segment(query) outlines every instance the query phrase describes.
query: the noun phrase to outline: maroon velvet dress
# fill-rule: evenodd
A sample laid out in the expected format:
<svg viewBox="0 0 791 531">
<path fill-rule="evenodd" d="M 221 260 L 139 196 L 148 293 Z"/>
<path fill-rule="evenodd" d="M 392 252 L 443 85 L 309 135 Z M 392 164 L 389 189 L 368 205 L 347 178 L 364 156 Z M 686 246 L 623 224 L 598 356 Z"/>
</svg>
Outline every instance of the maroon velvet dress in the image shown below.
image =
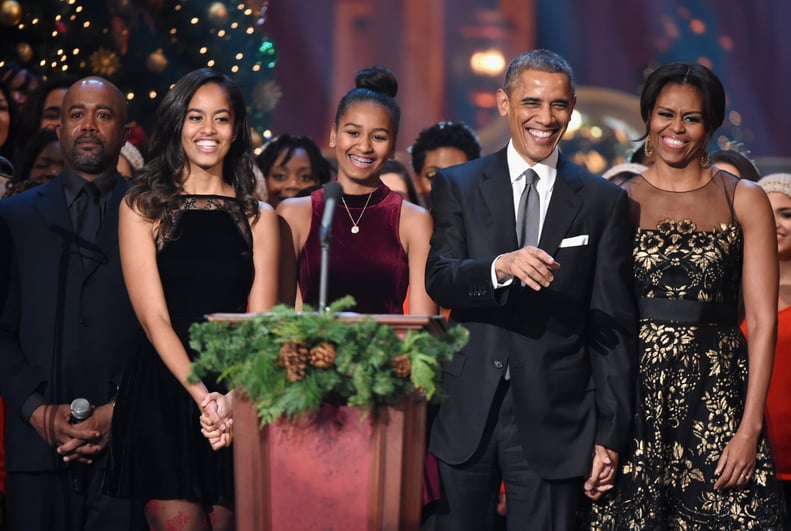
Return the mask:
<svg viewBox="0 0 791 531">
<path fill-rule="evenodd" d="M 409 281 L 408 260 L 399 237 L 399 226 L 402 197 L 381 183 L 371 195 L 343 195 L 348 211 L 342 200 L 336 207 L 332 223 L 327 288 L 327 304 L 347 295 L 353 295 L 357 305 L 349 310 L 361 313 L 386 314 L 401 314 Z M 321 251 L 319 232 L 324 209 L 323 188 L 311 193 L 312 215 L 310 231 L 299 258 L 299 285 L 303 302 L 315 309 L 318 305 L 320 277 Z M 352 218 L 357 222 L 358 232 L 352 232 L 354 225 Z"/>
</svg>

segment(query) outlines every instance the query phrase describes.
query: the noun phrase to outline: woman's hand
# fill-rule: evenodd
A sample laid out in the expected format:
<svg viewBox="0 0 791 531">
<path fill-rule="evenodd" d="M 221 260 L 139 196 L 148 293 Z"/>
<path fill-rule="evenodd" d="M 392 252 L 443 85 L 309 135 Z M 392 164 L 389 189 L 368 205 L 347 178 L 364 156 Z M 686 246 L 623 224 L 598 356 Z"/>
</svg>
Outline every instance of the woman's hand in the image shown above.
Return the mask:
<svg viewBox="0 0 791 531">
<path fill-rule="evenodd" d="M 217 450 L 224 447 L 230 446 L 232 442 L 232 431 L 233 421 L 232 417 L 233 391 L 231 391 L 225 395 L 216 392 L 208 393 L 201 403 L 201 407 L 202 413 L 200 418 L 201 428 L 201 432 L 208 440 L 213 449 Z"/>
<path fill-rule="evenodd" d="M 749 436 L 738 431 L 726 445 L 715 469 L 715 474 L 718 478 L 714 486 L 715 490 L 726 489 L 745 485 L 750 479 L 755 469 L 757 446 L 757 436 Z"/>
</svg>

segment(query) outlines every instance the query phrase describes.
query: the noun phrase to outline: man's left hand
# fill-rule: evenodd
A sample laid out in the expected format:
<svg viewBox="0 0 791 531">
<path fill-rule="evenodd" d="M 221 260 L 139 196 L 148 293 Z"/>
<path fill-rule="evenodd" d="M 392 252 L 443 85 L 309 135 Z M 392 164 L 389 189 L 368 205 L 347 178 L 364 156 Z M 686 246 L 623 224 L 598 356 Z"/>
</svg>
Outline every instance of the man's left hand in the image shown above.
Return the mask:
<svg viewBox="0 0 791 531">
<path fill-rule="evenodd" d="M 593 500 L 599 499 L 603 493 L 613 488 L 615 479 L 619 456 L 617 452 L 600 445 L 595 445 L 591 472 L 584 485 L 585 495 Z"/>
</svg>

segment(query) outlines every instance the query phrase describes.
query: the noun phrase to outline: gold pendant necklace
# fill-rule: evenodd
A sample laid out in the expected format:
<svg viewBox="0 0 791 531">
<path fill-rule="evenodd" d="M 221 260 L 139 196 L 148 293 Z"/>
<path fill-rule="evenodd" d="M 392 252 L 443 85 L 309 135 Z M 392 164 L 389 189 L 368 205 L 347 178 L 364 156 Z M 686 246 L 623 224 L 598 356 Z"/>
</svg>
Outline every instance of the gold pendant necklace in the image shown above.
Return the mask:
<svg viewBox="0 0 791 531">
<path fill-rule="evenodd" d="M 359 216 L 355 222 L 354 218 L 353 218 L 344 197 L 342 199 L 343 204 L 352 223 L 351 233 L 356 234 L 360 232 L 359 223 L 369 203 L 373 194 L 373 190 L 369 195 L 369 196 Z"/>
</svg>

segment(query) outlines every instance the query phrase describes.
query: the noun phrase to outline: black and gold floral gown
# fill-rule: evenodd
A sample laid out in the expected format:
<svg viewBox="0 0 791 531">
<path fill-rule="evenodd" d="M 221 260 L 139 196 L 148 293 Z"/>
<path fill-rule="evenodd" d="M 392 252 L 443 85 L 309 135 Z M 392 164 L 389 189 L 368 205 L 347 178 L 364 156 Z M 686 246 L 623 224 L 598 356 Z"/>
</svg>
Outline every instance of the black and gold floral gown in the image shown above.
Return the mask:
<svg viewBox="0 0 791 531">
<path fill-rule="evenodd" d="M 778 528 L 781 509 L 773 462 L 765 436 L 758 438 L 756 469 L 746 486 L 715 491 L 715 468 L 724 448 L 736 431 L 743 412 L 747 386 L 748 359 L 745 340 L 738 326 L 738 302 L 742 267 L 743 235 L 733 213 L 734 193 L 738 180 L 719 171 L 704 187 L 684 193 L 659 190 L 639 175 L 624 185 L 633 201 L 633 218 L 638 225 L 633 253 L 635 278 L 640 310 L 638 404 L 630 451 L 623 457 L 616 487 L 593 507 L 589 524 L 591 529 L 668 530 L 683 529 L 730 530 Z"/>
</svg>

